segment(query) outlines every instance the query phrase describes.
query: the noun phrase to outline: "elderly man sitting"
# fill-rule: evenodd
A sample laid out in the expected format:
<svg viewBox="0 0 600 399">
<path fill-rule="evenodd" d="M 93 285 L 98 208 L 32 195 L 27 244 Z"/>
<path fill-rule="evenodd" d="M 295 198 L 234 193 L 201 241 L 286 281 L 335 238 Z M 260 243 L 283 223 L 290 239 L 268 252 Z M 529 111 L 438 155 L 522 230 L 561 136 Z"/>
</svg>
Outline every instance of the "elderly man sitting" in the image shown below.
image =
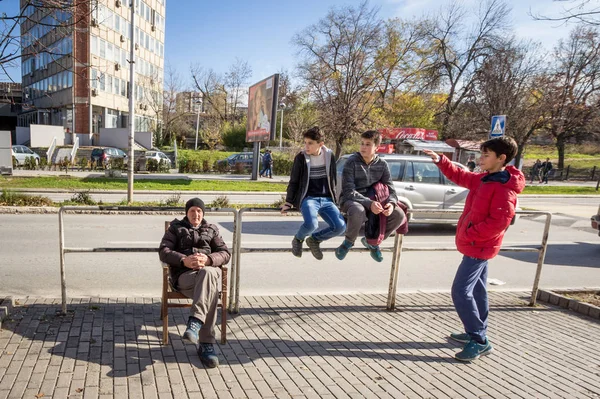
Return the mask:
<svg viewBox="0 0 600 399">
<path fill-rule="evenodd" d="M 160 244 L 159 256 L 161 261 L 169 264 L 174 288 L 193 300 L 186 331 L 183 336 L 184 340 L 198 345 L 198 355 L 205 366 L 211 368 L 217 367 L 219 362 L 214 349 L 215 337 L 214 328 L 216 323 L 221 271 L 220 267 L 230 260 L 231 255 L 216 225 L 207 223 L 204 217 L 205 204 L 200 198 L 192 198 L 185 204 L 186 217 L 181 220 L 176 219 L 172 221 Z"/>
</svg>

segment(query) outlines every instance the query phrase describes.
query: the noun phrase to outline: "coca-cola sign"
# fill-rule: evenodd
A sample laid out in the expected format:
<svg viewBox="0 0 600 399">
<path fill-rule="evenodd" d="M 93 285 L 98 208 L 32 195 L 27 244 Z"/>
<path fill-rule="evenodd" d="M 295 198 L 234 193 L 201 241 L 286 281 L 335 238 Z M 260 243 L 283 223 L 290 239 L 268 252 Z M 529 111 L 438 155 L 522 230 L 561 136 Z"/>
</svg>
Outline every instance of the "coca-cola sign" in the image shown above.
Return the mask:
<svg viewBox="0 0 600 399">
<path fill-rule="evenodd" d="M 438 134 L 437 130 L 431 130 L 419 128 L 385 128 L 377 130 L 382 134 L 382 139 L 400 140 L 411 139 L 425 140 L 429 140 L 433 141 L 438 140 Z"/>
</svg>

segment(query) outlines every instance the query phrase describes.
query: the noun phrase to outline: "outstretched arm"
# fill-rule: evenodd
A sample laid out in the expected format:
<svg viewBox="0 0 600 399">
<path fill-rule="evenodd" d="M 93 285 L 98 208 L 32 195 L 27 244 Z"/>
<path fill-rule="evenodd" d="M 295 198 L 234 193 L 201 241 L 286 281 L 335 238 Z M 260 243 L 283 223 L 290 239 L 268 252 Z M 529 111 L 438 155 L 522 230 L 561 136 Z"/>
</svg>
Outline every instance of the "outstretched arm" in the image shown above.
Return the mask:
<svg viewBox="0 0 600 399">
<path fill-rule="evenodd" d="M 446 156 L 442 155 L 441 156 L 433 151 L 429 150 L 424 150 L 424 153 L 430 156 L 434 162 L 445 176 L 459 186 L 471 189 L 476 187 L 480 180 L 480 175 L 471 172 L 463 169 L 453 164 Z"/>
</svg>

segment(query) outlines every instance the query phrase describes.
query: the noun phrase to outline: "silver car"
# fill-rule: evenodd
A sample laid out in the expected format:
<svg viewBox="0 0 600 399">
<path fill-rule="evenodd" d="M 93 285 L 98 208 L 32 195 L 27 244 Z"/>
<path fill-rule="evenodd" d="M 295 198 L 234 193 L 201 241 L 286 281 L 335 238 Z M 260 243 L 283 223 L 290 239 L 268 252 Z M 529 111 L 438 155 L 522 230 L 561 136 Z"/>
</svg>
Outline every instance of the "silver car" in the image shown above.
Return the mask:
<svg viewBox="0 0 600 399">
<path fill-rule="evenodd" d="M 39 165 L 40 161 L 40 156 L 36 153 L 26 146 L 22 145 L 12 145 L 12 157 L 17 160 L 18 165 L 23 165 L 28 157 L 33 157 L 37 165 Z"/>
<path fill-rule="evenodd" d="M 145 156 L 146 160 L 153 159 L 158 163 L 166 163 L 170 169 L 172 165 L 172 163 L 170 159 L 169 159 L 167 155 L 160 151 L 147 151 L 146 153 L 145 151 Z"/>
<path fill-rule="evenodd" d="M 409 220 L 413 222 L 424 223 L 457 223 L 460 214 L 434 213 L 419 214 L 418 210 L 436 211 L 451 210 L 463 210 L 466 197 L 468 193 L 468 189 L 457 186 L 445 177 L 429 157 L 412 155 L 390 154 L 377 154 L 388 163 L 398 198 L 402 202 L 411 210 L 417 211 L 412 213 Z M 345 155 L 338 160 L 337 164 L 338 182 L 338 193 L 341 193 L 341 177 L 345 163 L 350 155 Z M 454 164 L 468 171 L 464 165 L 454 162 Z"/>
</svg>

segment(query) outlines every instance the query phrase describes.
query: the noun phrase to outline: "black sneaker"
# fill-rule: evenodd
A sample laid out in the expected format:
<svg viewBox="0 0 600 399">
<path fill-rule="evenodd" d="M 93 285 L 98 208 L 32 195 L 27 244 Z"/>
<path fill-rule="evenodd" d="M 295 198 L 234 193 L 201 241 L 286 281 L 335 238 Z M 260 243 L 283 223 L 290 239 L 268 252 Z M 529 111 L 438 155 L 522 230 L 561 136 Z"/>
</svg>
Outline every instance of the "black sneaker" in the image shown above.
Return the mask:
<svg viewBox="0 0 600 399">
<path fill-rule="evenodd" d="M 307 245 L 311 252 L 314 257 L 318 260 L 322 260 L 323 258 L 323 254 L 320 248 L 320 243 L 322 242 L 317 240 L 313 237 L 311 236 L 306 239 L 306 241 Z"/>
<path fill-rule="evenodd" d="M 183 335 L 183 339 L 188 342 L 192 344 L 197 344 L 199 337 L 199 331 L 203 324 L 199 319 L 190 316 L 187 323 L 187 327 Z"/>
<path fill-rule="evenodd" d="M 213 343 L 200 343 L 197 352 L 202 363 L 208 368 L 214 368 L 219 365 L 219 361 L 214 349 Z"/>
<path fill-rule="evenodd" d="M 300 258 L 302 255 L 302 249 L 303 239 L 302 241 L 294 237 L 292 241 L 292 254 L 297 257 Z"/>
</svg>

